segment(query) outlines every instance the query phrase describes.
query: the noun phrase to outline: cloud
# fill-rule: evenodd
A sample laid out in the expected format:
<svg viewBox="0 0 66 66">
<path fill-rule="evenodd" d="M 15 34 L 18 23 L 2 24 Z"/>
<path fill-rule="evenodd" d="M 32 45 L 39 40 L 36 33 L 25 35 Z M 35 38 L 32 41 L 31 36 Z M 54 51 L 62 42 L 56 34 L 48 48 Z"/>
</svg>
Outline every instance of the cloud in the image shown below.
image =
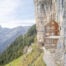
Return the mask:
<svg viewBox="0 0 66 66">
<path fill-rule="evenodd" d="M 0 17 L 7 16 L 11 14 L 17 7 L 19 4 L 18 5 L 19 1 L 20 0 L 4 0 L 0 2 Z"/>
<path fill-rule="evenodd" d="M 20 14 L 17 12 L 19 10 L 19 6 L 20 8 L 24 8 L 24 7 L 27 8 L 25 7 L 26 0 L 24 0 L 22 1 L 22 0 L 0 0 L 0 25 L 2 25 L 3 27 L 10 27 L 10 28 L 15 27 L 20 25 L 31 25 L 31 24 L 34 24 L 35 22 L 34 19 L 30 19 L 28 18 L 28 19 L 22 19 L 20 18 Z M 24 15 L 24 14 L 21 14 L 21 17 L 22 17 L 22 15 Z M 19 15 L 16 17 L 17 14 Z M 21 12 L 22 10 L 18 12 Z M 28 0 L 29 2 L 30 0 Z M 27 16 L 27 14 L 25 16 Z M 19 18 L 18 17 L 19 17 Z M 20 18 L 20 19 L 19 18 Z"/>
<path fill-rule="evenodd" d="M 2 26 L 3 27 L 7 27 L 11 28 L 19 26 L 29 26 L 34 24 L 35 22 L 35 20 L 29 20 L 31 19 L 27 20 L 11 20 L 11 21 L 6 23 L 5 21 L 4 23 L 2 22 L 0 23 Z"/>
</svg>

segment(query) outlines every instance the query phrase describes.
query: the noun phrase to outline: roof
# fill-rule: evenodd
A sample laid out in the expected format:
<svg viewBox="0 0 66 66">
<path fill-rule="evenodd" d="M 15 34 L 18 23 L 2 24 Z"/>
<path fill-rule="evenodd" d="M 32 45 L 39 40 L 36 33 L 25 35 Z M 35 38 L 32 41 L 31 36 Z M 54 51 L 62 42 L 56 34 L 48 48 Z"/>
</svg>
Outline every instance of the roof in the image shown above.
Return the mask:
<svg viewBox="0 0 66 66">
<path fill-rule="evenodd" d="M 58 23 L 56 21 L 52 20 L 46 24 L 45 23 L 45 27 L 48 26 L 52 27 L 51 26 L 59 27 Z"/>
</svg>

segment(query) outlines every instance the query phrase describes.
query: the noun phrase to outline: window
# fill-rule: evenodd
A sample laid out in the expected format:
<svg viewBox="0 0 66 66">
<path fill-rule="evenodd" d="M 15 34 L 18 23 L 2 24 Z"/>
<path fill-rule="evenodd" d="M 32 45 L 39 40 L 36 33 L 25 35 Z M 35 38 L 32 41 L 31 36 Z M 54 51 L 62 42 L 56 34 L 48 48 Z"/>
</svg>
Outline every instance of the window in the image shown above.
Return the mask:
<svg viewBox="0 0 66 66">
<path fill-rule="evenodd" d="M 53 26 L 50 28 L 53 30 L 56 28 Z"/>
<path fill-rule="evenodd" d="M 50 30 L 50 26 L 47 26 L 47 30 Z"/>
<path fill-rule="evenodd" d="M 53 31 L 51 34 L 51 36 L 54 36 L 55 35 Z"/>
</svg>

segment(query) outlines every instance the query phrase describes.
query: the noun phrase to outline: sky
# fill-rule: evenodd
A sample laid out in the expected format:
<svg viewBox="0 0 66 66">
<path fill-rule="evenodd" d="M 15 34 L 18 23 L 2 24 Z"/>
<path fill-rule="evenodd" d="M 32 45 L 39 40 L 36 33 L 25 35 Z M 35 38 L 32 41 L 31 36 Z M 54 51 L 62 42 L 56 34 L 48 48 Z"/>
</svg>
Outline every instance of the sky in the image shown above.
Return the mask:
<svg viewBox="0 0 66 66">
<path fill-rule="evenodd" d="M 35 23 L 34 16 L 34 4 L 33 0 L 0 0 L 0 24 L 2 27 L 6 27 L 11 28 L 18 26 L 26 26 L 31 25 Z"/>
</svg>

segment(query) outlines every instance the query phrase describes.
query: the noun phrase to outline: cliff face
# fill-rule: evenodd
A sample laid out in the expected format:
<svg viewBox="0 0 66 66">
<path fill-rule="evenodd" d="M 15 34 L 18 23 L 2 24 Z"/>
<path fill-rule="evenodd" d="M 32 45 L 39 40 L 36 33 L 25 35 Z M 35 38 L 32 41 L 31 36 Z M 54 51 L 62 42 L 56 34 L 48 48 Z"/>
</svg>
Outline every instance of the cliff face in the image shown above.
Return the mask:
<svg viewBox="0 0 66 66">
<path fill-rule="evenodd" d="M 64 17 L 64 23 L 63 23 L 63 27 L 64 27 L 65 50 L 66 50 L 66 0 L 64 0 L 64 2 L 63 3 L 64 5 L 63 6 L 64 6 L 64 15 L 63 16 Z M 65 63 L 64 66 L 66 66 L 66 53 L 64 54 L 64 58 L 65 59 L 64 62 Z M 66 51 L 65 51 L 66 52 Z"/>
<path fill-rule="evenodd" d="M 64 18 L 62 16 L 63 15 L 63 9 L 62 6 L 63 4 L 62 4 L 62 0 L 37 0 L 35 1 L 35 12 L 36 12 L 37 39 L 38 39 L 38 42 L 40 44 L 41 43 L 44 44 L 44 38 L 45 36 L 44 35 L 45 35 L 45 25 L 52 20 L 56 21 L 58 23 L 59 26 L 60 27 L 62 28 L 61 26 L 62 26 L 62 23 L 63 21 L 62 20 Z M 62 19 L 61 18 L 62 18 Z M 61 25 L 60 25 L 61 24 Z M 62 30 L 62 29 L 61 30 Z"/>
<path fill-rule="evenodd" d="M 63 2 L 64 6 L 64 17 L 63 15 L 64 19 L 64 30 L 65 32 L 64 33 L 66 34 L 66 0 L 64 0 L 64 4 Z M 66 35 L 64 36 L 66 37 Z"/>
</svg>

